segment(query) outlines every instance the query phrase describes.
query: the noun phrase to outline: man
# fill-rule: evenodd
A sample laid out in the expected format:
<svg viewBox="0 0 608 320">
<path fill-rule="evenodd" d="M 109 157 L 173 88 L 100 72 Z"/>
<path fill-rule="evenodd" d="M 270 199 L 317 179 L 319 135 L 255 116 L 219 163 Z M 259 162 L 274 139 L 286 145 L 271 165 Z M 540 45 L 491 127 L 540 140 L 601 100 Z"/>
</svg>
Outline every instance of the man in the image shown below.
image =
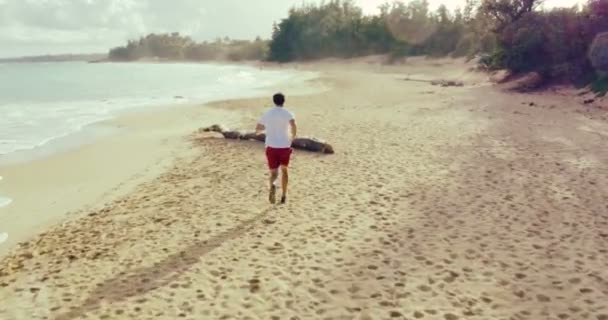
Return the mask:
<svg viewBox="0 0 608 320">
<path fill-rule="evenodd" d="M 283 205 L 286 201 L 288 181 L 288 168 L 292 151 L 291 144 L 297 133 L 297 127 L 294 115 L 283 107 L 285 102 L 285 95 L 278 93 L 273 96 L 274 107 L 266 112 L 259 121 L 256 127 L 256 134 L 261 134 L 264 130 L 266 134 L 265 145 L 266 143 L 266 155 L 270 172 L 270 184 L 269 199 L 270 203 L 274 204 L 276 200 L 276 188 L 275 183 L 279 174 L 278 170 L 281 169 L 282 177 L 282 196 L 280 201 Z M 290 138 L 289 131 L 292 133 Z"/>
</svg>

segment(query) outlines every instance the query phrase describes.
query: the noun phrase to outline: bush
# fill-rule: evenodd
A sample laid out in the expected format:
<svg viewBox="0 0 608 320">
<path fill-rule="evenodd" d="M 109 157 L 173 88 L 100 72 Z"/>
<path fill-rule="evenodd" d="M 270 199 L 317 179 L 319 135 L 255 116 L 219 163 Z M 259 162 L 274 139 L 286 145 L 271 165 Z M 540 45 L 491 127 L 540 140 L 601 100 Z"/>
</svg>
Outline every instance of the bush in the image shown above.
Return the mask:
<svg viewBox="0 0 608 320">
<path fill-rule="evenodd" d="M 542 31 L 543 27 L 543 23 L 542 18 L 535 14 L 528 14 L 521 19 L 510 25 L 505 28 L 500 39 L 501 47 L 503 48 L 499 61 L 503 60 L 498 64 L 502 67 L 518 72 L 526 72 L 547 69 L 544 60 L 544 50 L 543 45 L 545 37 Z"/>
<path fill-rule="evenodd" d="M 608 67 L 608 47 L 606 47 L 602 36 L 598 37 L 597 44 L 591 46 L 593 39 L 603 31 L 608 31 L 608 16 L 602 16 L 588 8 L 583 11 L 574 9 L 555 9 L 550 11 L 526 13 L 520 18 L 505 25 L 498 34 L 498 47 L 489 54 L 485 54 L 479 62 L 488 69 L 510 69 L 516 72 L 526 72 L 533 71 L 541 73 L 544 77 L 551 81 L 564 81 L 573 83 L 579 86 L 586 86 L 596 79 L 594 68 L 599 69 Z M 600 2 L 608 4 L 608 0 L 596 0 Z"/>
<path fill-rule="evenodd" d="M 498 70 L 507 68 L 505 62 L 506 61 L 505 56 L 505 50 L 500 48 L 490 54 L 482 54 L 480 58 L 479 63 L 484 69 L 491 70 Z"/>
</svg>

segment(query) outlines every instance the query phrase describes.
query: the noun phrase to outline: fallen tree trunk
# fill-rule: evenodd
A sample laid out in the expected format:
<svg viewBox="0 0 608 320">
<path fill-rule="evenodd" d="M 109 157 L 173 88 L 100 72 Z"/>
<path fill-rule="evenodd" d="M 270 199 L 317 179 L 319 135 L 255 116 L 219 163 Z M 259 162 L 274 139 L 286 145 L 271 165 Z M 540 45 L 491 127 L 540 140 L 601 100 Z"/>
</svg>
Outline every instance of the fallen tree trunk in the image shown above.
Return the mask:
<svg viewBox="0 0 608 320">
<path fill-rule="evenodd" d="M 216 132 L 222 134 L 224 138 L 234 140 L 253 140 L 261 142 L 265 142 L 265 134 L 256 134 L 253 132 L 244 132 L 229 130 L 220 125 L 212 125 L 212 126 L 200 129 L 201 132 Z M 334 154 L 334 149 L 330 144 L 315 138 L 297 138 L 292 141 L 292 148 L 327 154 Z"/>
</svg>

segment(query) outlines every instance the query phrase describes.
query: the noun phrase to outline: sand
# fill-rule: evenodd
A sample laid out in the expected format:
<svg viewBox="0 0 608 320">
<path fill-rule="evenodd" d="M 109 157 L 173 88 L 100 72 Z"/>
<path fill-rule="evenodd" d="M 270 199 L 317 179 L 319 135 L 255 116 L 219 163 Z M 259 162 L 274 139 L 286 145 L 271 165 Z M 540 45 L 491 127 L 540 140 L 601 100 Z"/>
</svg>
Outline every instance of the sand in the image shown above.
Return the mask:
<svg viewBox="0 0 608 320">
<path fill-rule="evenodd" d="M 99 208 L 85 209 L 18 247 L 0 262 L 0 319 L 522 319 L 608 319 L 608 154 L 605 147 L 608 133 L 605 110 L 580 103 L 581 97 L 566 93 L 520 94 L 504 93 L 488 84 L 485 76 L 469 72 L 464 62 L 411 60 L 401 66 L 386 67 L 358 60 L 350 64 L 333 62 L 299 65 L 300 69 L 321 71 L 328 91 L 294 97 L 288 95 L 288 106 L 297 114 L 301 135 L 313 135 L 333 143 L 336 155 L 296 152 L 291 170 L 291 192 L 286 206 L 267 204 L 263 147 L 257 142 L 228 141 L 193 132 L 186 141 L 190 151 L 171 158 L 171 164 Z M 201 118 L 209 108 L 240 114 L 239 128 L 251 128 L 269 98 L 217 102 L 199 111 Z M 465 86 L 442 88 L 424 82 L 402 81 L 405 76 L 422 79 L 453 78 L 464 80 Z"/>
</svg>

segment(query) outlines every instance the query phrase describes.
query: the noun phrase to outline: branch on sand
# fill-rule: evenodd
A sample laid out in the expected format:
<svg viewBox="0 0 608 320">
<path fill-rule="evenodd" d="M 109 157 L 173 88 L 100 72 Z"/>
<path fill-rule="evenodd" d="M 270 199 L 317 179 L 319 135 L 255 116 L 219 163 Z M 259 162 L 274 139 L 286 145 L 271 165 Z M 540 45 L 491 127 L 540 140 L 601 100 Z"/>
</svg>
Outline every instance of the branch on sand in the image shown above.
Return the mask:
<svg viewBox="0 0 608 320">
<path fill-rule="evenodd" d="M 260 134 L 258 135 L 253 132 L 242 132 L 233 130 L 229 130 L 222 126 L 217 124 L 208 127 L 199 129 L 199 132 L 216 132 L 222 134 L 224 138 L 234 140 L 253 140 L 261 142 L 265 142 L 265 134 Z M 327 154 L 334 154 L 334 148 L 329 144 L 315 138 L 297 138 L 292 141 L 292 148 Z"/>
<path fill-rule="evenodd" d="M 409 78 L 404 78 L 405 81 L 422 82 L 426 83 L 430 83 L 431 85 L 445 87 L 463 87 L 464 83 L 460 81 L 450 80 L 431 80 L 417 79 L 411 78 L 407 77 Z"/>
</svg>

